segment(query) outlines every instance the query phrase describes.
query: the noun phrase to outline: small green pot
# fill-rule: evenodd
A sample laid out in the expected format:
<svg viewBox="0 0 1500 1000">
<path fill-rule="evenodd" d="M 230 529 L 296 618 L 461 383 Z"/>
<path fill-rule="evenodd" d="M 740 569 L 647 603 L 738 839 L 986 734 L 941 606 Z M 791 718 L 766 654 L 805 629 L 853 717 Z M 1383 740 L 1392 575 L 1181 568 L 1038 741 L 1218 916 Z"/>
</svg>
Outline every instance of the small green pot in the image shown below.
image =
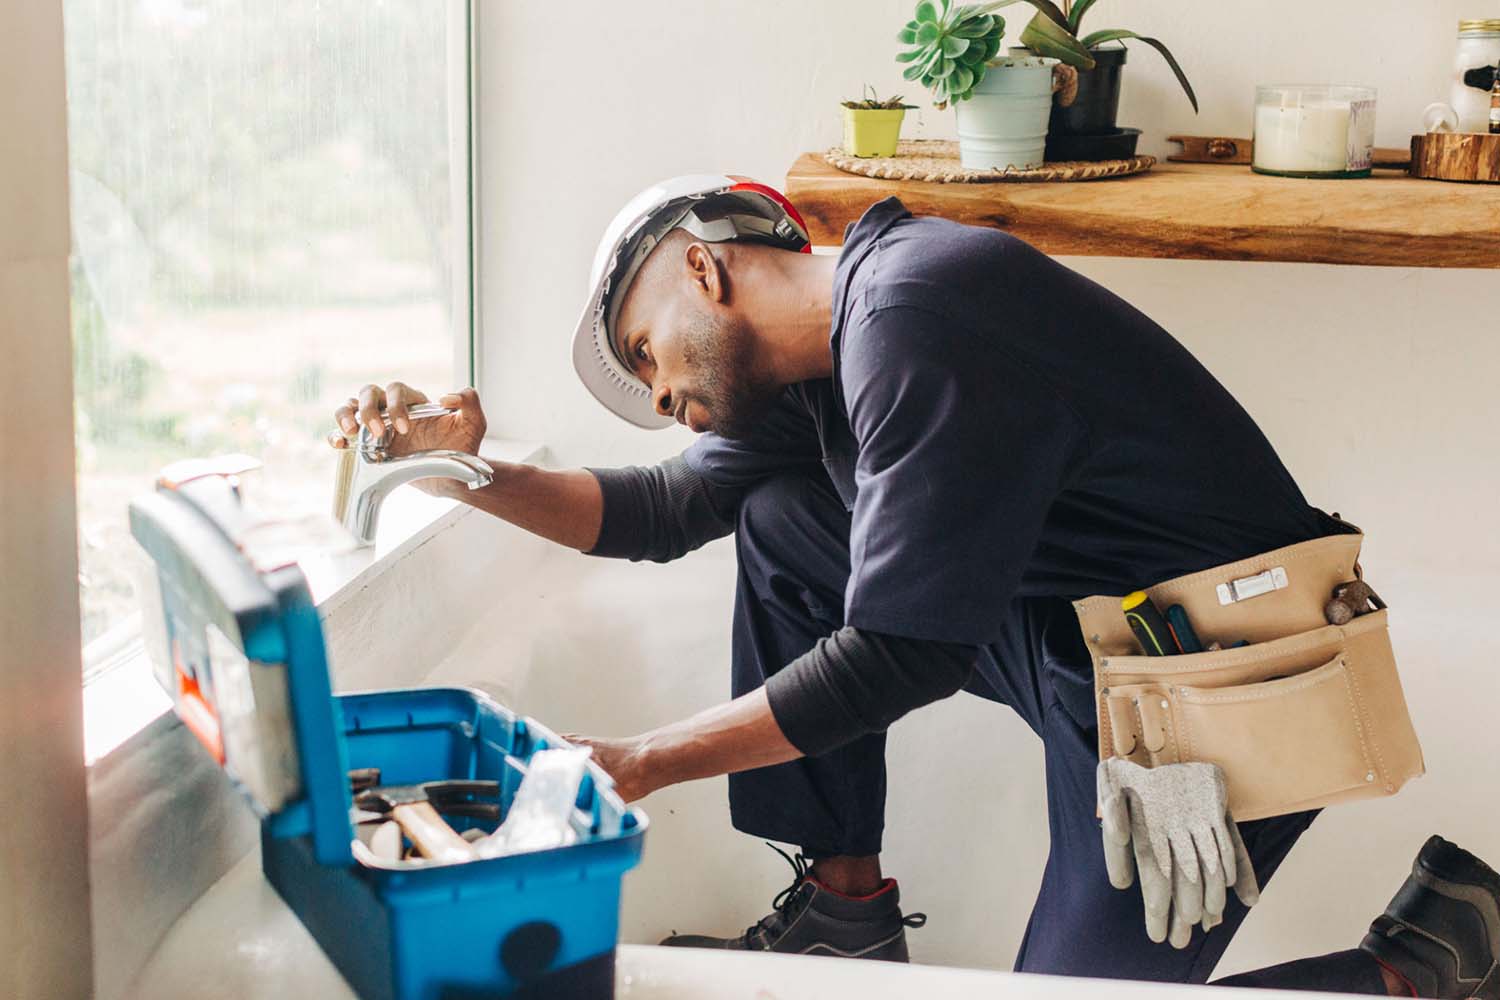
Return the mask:
<svg viewBox="0 0 1500 1000">
<path fill-rule="evenodd" d="M 855 109 L 846 107 L 841 109 L 843 113 L 844 127 L 843 147 L 848 154 L 859 157 L 893 156 L 896 151 L 905 109 Z"/>
</svg>

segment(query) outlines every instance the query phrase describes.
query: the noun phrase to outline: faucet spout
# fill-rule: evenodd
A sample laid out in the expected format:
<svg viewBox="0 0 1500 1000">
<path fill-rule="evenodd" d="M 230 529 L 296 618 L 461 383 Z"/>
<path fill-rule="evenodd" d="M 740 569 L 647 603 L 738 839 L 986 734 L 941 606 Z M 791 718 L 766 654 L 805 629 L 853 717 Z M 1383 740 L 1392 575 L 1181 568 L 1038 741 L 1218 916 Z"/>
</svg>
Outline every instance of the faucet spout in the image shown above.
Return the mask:
<svg viewBox="0 0 1500 1000">
<path fill-rule="evenodd" d="M 470 490 L 484 487 L 492 481 L 493 469 L 488 463 L 474 455 L 450 450 L 435 450 L 388 458 L 383 451 L 353 447 L 344 460 L 354 462 L 352 482 L 339 498 L 335 513 L 341 522 L 363 546 L 373 545 L 378 527 L 379 512 L 385 498 L 397 487 L 419 479 L 444 478 L 463 482 Z"/>
</svg>

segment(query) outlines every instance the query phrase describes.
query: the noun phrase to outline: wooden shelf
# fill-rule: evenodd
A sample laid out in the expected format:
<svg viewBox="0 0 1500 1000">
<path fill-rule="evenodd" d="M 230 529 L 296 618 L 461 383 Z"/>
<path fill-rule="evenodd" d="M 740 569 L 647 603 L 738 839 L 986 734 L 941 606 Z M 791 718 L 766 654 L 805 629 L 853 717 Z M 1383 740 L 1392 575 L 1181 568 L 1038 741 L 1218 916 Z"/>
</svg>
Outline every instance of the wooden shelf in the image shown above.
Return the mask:
<svg viewBox="0 0 1500 1000">
<path fill-rule="evenodd" d="M 807 221 L 815 244 L 841 245 L 844 228 L 875 201 L 897 194 L 912 212 L 1002 228 L 1052 255 L 1313 262 L 1386 266 L 1500 268 L 1500 185 L 1446 183 L 1381 172 L 1369 179 L 1329 181 L 1279 178 L 1253 174 L 1248 167 L 1165 163 L 1144 174 L 1126 178 L 1074 183 L 951 184 L 873 179 L 843 172 L 826 163 L 819 153 L 801 155 L 787 175 L 787 194 Z"/>
</svg>

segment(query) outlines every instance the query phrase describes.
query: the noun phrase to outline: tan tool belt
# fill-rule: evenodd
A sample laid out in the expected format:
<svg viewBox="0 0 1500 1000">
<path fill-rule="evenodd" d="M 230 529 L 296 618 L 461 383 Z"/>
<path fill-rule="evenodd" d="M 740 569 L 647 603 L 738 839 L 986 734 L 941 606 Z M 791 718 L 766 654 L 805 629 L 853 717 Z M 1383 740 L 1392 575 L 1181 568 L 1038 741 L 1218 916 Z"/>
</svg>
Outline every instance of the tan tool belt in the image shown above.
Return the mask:
<svg viewBox="0 0 1500 1000">
<path fill-rule="evenodd" d="M 1324 608 L 1337 584 L 1357 579 L 1362 534 L 1347 534 L 1320 538 L 1159 584 L 1145 590 L 1160 611 L 1181 604 L 1202 644 L 1250 642 L 1249 646 L 1173 656 L 1145 657 L 1122 612 L 1120 596 L 1096 596 L 1074 603 L 1093 662 L 1101 758 L 1124 756 L 1144 766 L 1191 761 L 1213 762 L 1225 771 L 1233 816 L 1241 822 L 1364 798 L 1391 795 L 1425 768 L 1399 680 L 1383 608 L 1360 616 L 1341 626 L 1328 624 Z"/>
</svg>

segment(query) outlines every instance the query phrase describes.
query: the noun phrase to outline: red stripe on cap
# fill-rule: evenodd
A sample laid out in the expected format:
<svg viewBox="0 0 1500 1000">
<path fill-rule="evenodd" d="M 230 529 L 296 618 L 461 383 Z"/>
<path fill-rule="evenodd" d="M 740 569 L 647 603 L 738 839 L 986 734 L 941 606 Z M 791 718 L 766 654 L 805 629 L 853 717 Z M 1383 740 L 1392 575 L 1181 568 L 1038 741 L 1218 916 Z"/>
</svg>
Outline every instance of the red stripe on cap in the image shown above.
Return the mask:
<svg viewBox="0 0 1500 1000">
<path fill-rule="evenodd" d="M 804 232 L 808 233 L 808 228 L 803 218 L 792 203 L 779 191 L 769 186 L 745 177 L 736 175 L 726 175 L 735 182 L 729 191 L 752 191 L 766 196 L 782 207 Z M 811 254 L 811 244 L 810 239 L 799 252 Z"/>
</svg>

